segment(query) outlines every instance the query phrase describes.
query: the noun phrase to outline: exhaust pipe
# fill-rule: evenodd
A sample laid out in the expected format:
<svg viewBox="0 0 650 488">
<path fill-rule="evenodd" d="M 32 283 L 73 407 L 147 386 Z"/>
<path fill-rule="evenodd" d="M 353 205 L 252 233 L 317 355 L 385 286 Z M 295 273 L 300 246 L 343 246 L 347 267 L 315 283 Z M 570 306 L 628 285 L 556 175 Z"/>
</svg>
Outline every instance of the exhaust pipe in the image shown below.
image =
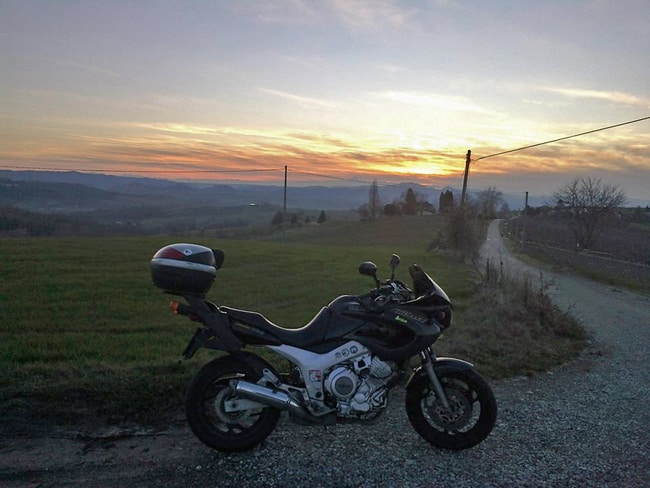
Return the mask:
<svg viewBox="0 0 650 488">
<path fill-rule="evenodd" d="M 253 383 L 241 380 L 232 380 L 230 385 L 234 392 L 237 396 L 258 402 L 268 406 L 282 410 L 287 410 L 291 413 L 302 418 L 307 419 L 314 420 L 312 415 L 299 403 L 283 391 L 275 390 Z"/>
</svg>

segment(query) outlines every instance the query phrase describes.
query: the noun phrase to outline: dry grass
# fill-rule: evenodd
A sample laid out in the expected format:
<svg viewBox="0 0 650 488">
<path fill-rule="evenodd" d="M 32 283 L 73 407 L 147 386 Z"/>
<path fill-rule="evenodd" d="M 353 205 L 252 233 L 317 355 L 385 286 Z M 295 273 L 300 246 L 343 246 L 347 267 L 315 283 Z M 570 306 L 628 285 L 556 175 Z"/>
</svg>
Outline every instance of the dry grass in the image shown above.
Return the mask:
<svg viewBox="0 0 650 488">
<path fill-rule="evenodd" d="M 515 277 L 492 270 L 488 275 L 491 279 L 486 279 L 479 283 L 466 310 L 459 314 L 457 329 L 451 329 L 442 342 L 447 353 L 464 357 L 470 357 L 477 367 L 489 377 L 500 378 L 517 375 L 526 375 L 546 370 L 576 357 L 585 346 L 586 337 L 584 330 L 572 317 L 553 306 L 546 292 L 550 284 L 540 279 L 541 285 L 535 285 L 531 276 Z"/>
</svg>

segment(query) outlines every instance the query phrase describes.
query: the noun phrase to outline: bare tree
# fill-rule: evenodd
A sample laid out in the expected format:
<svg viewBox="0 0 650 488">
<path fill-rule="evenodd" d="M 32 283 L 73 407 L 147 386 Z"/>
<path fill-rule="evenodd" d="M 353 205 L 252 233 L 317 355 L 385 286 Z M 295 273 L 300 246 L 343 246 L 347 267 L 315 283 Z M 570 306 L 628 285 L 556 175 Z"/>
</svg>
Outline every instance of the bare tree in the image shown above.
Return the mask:
<svg viewBox="0 0 650 488">
<path fill-rule="evenodd" d="M 491 186 L 480 192 L 477 197 L 478 202 L 479 212 L 484 218 L 491 219 L 495 218 L 497 213 L 497 206 L 503 202 L 503 194 L 495 187 Z"/>
<path fill-rule="evenodd" d="M 415 192 L 417 210 L 420 215 L 423 215 L 425 211 L 430 212 L 435 212 L 434 206 L 429 202 L 426 194 L 421 192 Z"/>
<path fill-rule="evenodd" d="M 381 210 L 381 203 L 380 201 L 377 180 L 374 180 L 370 187 L 369 194 L 368 208 L 369 216 L 370 220 L 374 220 L 380 214 Z"/>
<path fill-rule="evenodd" d="M 614 209 L 623 205 L 627 199 L 623 190 L 616 185 L 605 184 L 599 179 L 578 177 L 563 186 L 552 195 L 557 207 L 565 209 L 570 215 L 577 248 L 582 249 L 589 249 L 602 231 L 603 224 L 612 213 Z"/>
</svg>

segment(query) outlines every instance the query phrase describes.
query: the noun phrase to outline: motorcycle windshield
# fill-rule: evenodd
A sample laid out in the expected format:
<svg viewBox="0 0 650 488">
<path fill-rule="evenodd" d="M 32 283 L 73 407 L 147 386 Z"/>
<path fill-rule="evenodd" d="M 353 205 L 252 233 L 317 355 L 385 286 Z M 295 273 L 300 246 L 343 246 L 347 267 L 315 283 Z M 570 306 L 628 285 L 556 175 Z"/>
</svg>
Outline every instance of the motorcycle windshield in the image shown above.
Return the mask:
<svg viewBox="0 0 650 488">
<path fill-rule="evenodd" d="M 409 267 L 409 271 L 412 278 L 413 279 L 414 289 L 416 296 L 431 295 L 436 295 L 440 297 L 450 304 L 452 304 L 448 296 L 442 288 L 425 272 L 417 265 L 415 264 Z"/>
<path fill-rule="evenodd" d="M 444 290 L 432 279 L 431 280 L 432 284 L 434 288 L 436 294 L 440 296 L 446 301 L 451 304 L 451 302 L 448 296 Z"/>
</svg>

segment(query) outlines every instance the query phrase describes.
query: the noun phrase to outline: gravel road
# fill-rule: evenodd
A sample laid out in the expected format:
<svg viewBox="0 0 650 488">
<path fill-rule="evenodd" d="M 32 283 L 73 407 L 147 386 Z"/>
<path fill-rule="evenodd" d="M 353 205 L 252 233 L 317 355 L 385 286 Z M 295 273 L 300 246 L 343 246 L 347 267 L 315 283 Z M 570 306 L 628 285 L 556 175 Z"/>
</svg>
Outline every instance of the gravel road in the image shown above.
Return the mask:
<svg viewBox="0 0 650 488">
<path fill-rule="evenodd" d="M 249 453 L 223 454 L 204 448 L 181 422 L 165 431 L 106 431 L 90 435 L 65 431 L 19 436 L 0 435 L 0 486 L 51 487 L 233 486 L 384 487 L 523 487 L 588 486 L 635 487 L 650 486 L 650 420 L 647 397 L 650 390 L 648 367 L 650 336 L 650 298 L 574 277 L 544 273 L 544 279 L 554 282 L 549 292 L 557 304 L 581 320 L 593 338 L 590 347 L 578 360 L 547 373 L 498 382 L 493 385 L 500 410 L 495 430 L 481 445 L 463 452 L 448 452 L 431 447 L 411 429 L 403 408 L 403 390 L 395 391 L 387 414 L 375 425 L 342 425 L 328 428 L 296 426 L 283 417 L 275 432 L 259 447 Z M 506 253 L 495 222 L 491 226 L 482 255 L 515 274 L 525 269 Z"/>
</svg>

